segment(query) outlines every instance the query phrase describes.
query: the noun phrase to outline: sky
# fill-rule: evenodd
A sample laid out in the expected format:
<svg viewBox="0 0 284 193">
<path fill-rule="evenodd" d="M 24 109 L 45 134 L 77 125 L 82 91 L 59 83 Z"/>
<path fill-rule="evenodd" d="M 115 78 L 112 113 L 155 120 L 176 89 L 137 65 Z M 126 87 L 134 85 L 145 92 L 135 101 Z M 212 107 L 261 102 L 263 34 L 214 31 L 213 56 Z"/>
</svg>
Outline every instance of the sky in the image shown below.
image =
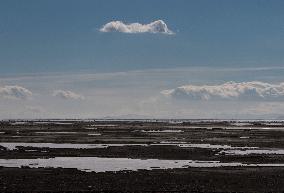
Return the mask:
<svg viewBox="0 0 284 193">
<path fill-rule="evenodd" d="M 47 1 L 39 0 L 0 0 L 0 89 L 0 119 L 15 118 L 100 118 L 104 117 L 167 118 L 284 118 L 284 53 L 284 1 L 280 0 L 200 0 L 157 0 L 153 1 L 141 0 L 51 0 Z"/>
</svg>

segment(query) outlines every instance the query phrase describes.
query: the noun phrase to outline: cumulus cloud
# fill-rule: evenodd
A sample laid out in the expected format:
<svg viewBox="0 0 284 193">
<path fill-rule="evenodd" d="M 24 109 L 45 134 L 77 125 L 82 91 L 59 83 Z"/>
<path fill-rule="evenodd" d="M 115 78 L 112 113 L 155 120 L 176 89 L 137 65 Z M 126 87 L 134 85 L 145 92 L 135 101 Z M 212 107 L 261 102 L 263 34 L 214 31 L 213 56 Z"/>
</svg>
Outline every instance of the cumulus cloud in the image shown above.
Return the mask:
<svg viewBox="0 0 284 193">
<path fill-rule="evenodd" d="M 84 100 L 84 96 L 81 95 L 73 92 L 72 91 L 64 90 L 56 90 L 53 92 L 53 96 L 62 98 L 63 99 L 67 99 L 80 100 Z"/>
<path fill-rule="evenodd" d="M 131 33 L 161 33 L 170 35 L 175 34 L 170 30 L 169 30 L 166 24 L 163 20 L 156 20 L 158 21 L 154 21 L 148 24 L 132 23 L 128 24 L 124 23 L 121 21 L 112 21 L 102 26 L 100 29 L 101 32 L 112 32 Z"/>
<path fill-rule="evenodd" d="M 284 83 L 276 84 L 272 84 L 263 82 L 255 81 L 250 82 L 243 82 L 239 83 L 233 82 L 228 82 L 223 84 L 217 85 L 200 85 L 202 86 L 194 85 L 187 85 L 183 86 L 173 89 L 169 90 L 165 90 L 161 92 L 163 95 L 178 99 L 203 100 L 267 100 L 271 101 L 278 100 L 284 100 Z"/>
<path fill-rule="evenodd" d="M 8 86 L 0 87 L 0 96 L 1 98 L 16 99 L 27 99 L 31 97 L 32 96 L 32 92 L 29 90 L 23 87 L 16 85 L 12 85 L 14 86 Z"/>
</svg>

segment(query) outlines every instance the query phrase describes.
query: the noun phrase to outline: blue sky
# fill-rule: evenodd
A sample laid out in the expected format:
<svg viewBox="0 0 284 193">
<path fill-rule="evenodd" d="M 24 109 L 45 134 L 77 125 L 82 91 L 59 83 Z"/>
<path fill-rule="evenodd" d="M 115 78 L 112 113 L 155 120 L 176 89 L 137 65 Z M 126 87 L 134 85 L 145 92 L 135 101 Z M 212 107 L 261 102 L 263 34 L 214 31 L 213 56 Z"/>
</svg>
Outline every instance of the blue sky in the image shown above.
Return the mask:
<svg viewBox="0 0 284 193">
<path fill-rule="evenodd" d="M 198 66 L 251 66 L 282 66 L 284 61 L 283 51 L 284 47 L 284 2 L 275 0 L 270 1 L 260 0 L 242 0 L 236 1 L 232 0 L 200 1 L 181 0 L 175 1 L 168 0 L 158 1 L 118 0 L 84 1 L 64 0 L 58 1 L 54 0 L 44 1 L 40 0 L 18 1 L 0 1 L 0 61 L 1 73 L 21 73 L 89 70 L 98 71 L 122 71 L 153 68 L 168 68 Z M 151 34 L 102 33 L 97 30 L 108 21 L 119 20 L 127 23 L 138 22 L 144 24 L 149 23 L 161 18 L 176 35 L 170 36 Z"/>
<path fill-rule="evenodd" d="M 175 118 L 280 118 L 284 109 L 284 53 L 284 0 L 177 0 L 83 0 L 44 0 L 1 0 L 0 7 L 0 108 L 6 110 L 0 112 L 0 118 L 89 118 L 109 116 L 123 116 L 132 115 L 140 117 Z M 173 34 L 165 33 L 156 24 L 157 20 L 161 20 Z M 102 30 L 107 24 L 111 26 L 110 30 Z M 131 23 L 140 23 L 132 29 Z M 114 21 L 121 21 L 117 25 Z"/>
</svg>

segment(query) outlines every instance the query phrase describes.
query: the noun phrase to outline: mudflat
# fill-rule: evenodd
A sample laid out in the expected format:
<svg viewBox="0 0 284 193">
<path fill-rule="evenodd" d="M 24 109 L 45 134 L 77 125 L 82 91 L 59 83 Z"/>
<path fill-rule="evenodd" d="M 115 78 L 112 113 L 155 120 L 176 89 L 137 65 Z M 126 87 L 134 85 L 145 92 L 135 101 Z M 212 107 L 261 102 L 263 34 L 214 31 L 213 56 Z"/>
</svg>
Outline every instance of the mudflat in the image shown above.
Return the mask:
<svg viewBox="0 0 284 193">
<path fill-rule="evenodd" d="M 226 120 L 184 120 L 180 121 L 158 120 L 21 120 L 15 121 L 1 121 L 0 126 L 0 192 L 43 192 L 47 191 L 56 192 L 68 191 L 95 192 L 284 192 L 284 123 L 280 121 L 248 121 Z"/>
</svg>

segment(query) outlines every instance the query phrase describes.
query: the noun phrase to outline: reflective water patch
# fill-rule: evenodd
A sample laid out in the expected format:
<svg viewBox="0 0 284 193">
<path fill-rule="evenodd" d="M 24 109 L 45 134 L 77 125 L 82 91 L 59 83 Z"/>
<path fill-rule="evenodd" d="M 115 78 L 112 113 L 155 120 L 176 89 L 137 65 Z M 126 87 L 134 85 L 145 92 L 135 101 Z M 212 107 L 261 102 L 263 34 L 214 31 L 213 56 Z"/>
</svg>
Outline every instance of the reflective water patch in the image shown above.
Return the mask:
<svg viewBox="0 0 284 193">
<path fill-rule="evenodd" d="M 135 171 L 143 169 L 145 170 L 162 169 L 184 168 L 195 167 L 236 167 L 240 166 L 245 167 L 283 167 L 284 164 L 246 164 L 234 162 L 235 163 L 222 163 L 218 161 L 209 161 L 187 160 L 170 160 L 148 159 L 140 159 L 118 158 L 113 158 L 91 157 L 54 157 L 56 158 L 42 159 L 0 159 L 0 166 L 7 167 L 20 167 L 27 166 L 33 168 L 70 168 L 74 168 L 82 171 L 93 172 L 119 171 L 128 170 Z"/>
</svg>

